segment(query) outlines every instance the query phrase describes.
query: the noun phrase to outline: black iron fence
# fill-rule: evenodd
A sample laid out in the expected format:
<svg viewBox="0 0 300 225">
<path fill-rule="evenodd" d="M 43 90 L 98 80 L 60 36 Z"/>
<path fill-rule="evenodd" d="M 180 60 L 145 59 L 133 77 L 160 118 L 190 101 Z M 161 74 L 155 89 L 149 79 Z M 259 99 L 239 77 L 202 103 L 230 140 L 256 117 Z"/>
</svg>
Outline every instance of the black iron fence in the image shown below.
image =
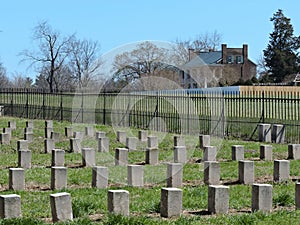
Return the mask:
<svg viewBox="0 0 300 225">
<path fill-rule="evenodd" d="M 43 119 L 64 120 L 76 123 L 90 123 L 136 127 L 146 129 L 152 129 L 175 133 L 195 133 L 210 134 L 227 137 L 237 137 L 249 140 L 258 140 L 257 127 L 259 123 L 281 124 L 285 125 L 286 142 L 300 143 L 300 96 L 299 92 L 279 91 L 242 91 L 238 90 L 230 92 L 218 91 L 166 91 L 131 93 L 97 93 L 60 91 L 53 93 L 35 89 L 0 89 L 0 105 L 3 106 L 2 114 L 9 116 L 36 119 Z"/>
</svg>

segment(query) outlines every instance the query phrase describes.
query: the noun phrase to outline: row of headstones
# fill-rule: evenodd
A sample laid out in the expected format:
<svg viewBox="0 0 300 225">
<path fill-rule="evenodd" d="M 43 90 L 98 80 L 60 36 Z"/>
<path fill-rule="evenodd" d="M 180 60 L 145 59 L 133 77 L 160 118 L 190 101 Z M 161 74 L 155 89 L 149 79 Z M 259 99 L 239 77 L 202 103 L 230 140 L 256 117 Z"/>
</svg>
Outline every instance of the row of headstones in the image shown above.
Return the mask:
<svg viewBox="0 0 300 225">
<path fill-rule="evenodd" d="M 182 190 L 178 188 L 162 188 L 160 198 L 160 213 L 161 217 L 170 217 L 179 216 L 182 212 Z M 221 185 L 208 185 L 208 212 L 212 214 L 224 214 L 228 213 L 229 207 L 229 187 Z M 62 193 L 50 194 L 50 201 L 52 217 L 53 222 L 65 221 L 73 219 L 73 213 L 71 200 L 71 196 L 69 193 L 63 192 Z M 253 184 L 252 187 L 251 208 L 252 212 L 258 211 L 269 212 L 272 210 L 272 185 L 268 184 Z M 125 190 L 108 190 L 107 197 L 107 204 L 108 212 L 125 216 L 130 216 L 129 201 L 129 192 Z M 10 194 L 6 195 L 0 195 L 0 218 L 14 218 L 21 217 L 21 197 L 16 194 Z M 295 194 L 295 201 L 296 209 L 300 209 L 300 183 L 296 183 Z"/>
<path fill-rule="evenodd" d="M 167 187 L 182 187 L 183 173 L 183 164 L 179 163 L 168 163 L 167 166 L 166 179 L 166 183 Z M 51 166 L 51 189 L 54 190 L 63 188 L 67 188 L 67 168 L 63 166 Z M 142 165 L 127 165 L 127 176 L 128 186 L 139 187 L 144 187 L 144 169 Z M 9 168 L 9 189 L 14 190 L 25 190 L 25 172 L 24 168 Z M 97 188 L 108 188 L 108 168 L 101 166 L 92 166 L 92 179 L 91 186 Z M 215 171 L 211 170 L 215 175 Z"/>
<path fill-rule="evenodd" d="M 284 125 L 280 124 L 272 124 L 274 125 L 268 124 L 259 124 L 258 127 L 258 138 L 260 142 L 269 142 L 280 143 L 284 143 L 285 137 L 285 132 Z"/>
<path fill-rule="evenodd" d="M 210 136 L 208 135 L 201 135 L 199 136 L 200 140 L 200 146 L 203 150 L 203 161 L 216 161 L 217 149 L 215 146 L 210 146 Z M 245 150 L 243 145 L 232 145 L 231 148 L 231 155 L 232 160 L 237 160 L 235 161 L 244 160 L 244 154 Z M 260 148 L 260 159 L 267 160 L 272 160 L 273 156 L 273 152 L 272 145 L 261 145 Z M 297 160 L 300 159 L 300 144 L 288 144 L 288 159 L 293 159 Z"/>
</svg>

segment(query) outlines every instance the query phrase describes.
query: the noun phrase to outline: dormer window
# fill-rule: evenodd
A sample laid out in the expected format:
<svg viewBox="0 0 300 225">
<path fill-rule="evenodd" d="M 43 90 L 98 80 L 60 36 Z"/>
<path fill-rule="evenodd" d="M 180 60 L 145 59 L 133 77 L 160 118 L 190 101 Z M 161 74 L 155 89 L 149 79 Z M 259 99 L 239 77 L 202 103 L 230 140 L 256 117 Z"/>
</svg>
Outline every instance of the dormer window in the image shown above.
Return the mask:
<svg viewBox="0 0 300 225">
<path fill-rule="evenodd" d="M 233 62 L 233 57 L 232 56 L 228 56 L 227 59 L 227 63 L 228 63 L 232 64 Z"/>
<path fill-rule="evenodd" d="M 243 63 L 243 57 L 241 56 L 236 56 L 236 63 L 239 64 Z"/>
</svg>

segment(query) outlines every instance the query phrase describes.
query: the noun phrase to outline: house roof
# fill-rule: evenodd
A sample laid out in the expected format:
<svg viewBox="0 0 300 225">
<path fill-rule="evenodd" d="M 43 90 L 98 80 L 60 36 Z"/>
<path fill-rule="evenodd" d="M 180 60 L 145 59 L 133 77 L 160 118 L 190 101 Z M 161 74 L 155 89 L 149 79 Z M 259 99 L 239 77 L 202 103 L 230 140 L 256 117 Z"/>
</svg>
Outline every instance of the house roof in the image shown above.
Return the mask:
<svg viewBox="0 0 300 225">
<path fill-rule="evenodd" d="M 212 52 L 201 52 L 199 53 L 199 57 L 202 59 L 205 64 L 215 64 L 220 60 L 222 59 L 222 52 L 220 51 L 214 51 Z"/>
</svg>

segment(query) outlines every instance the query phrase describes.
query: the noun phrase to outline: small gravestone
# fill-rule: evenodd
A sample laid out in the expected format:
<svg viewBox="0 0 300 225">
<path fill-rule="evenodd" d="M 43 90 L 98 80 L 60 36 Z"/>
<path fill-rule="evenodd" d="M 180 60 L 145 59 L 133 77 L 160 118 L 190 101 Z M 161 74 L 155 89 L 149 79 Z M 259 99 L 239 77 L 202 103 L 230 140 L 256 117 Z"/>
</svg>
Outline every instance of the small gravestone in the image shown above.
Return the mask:
<svg viewBox="0 0 300 225">
<path fill-rule="evenodd" d="M 0 143 L 6 145 L 10 145 L 10 134 L 8 133 L 0 133 Z"/>
<path fill-rule="evenodd" d="M 98 138 L 98 152 L 109 152 L 109 138 L 107 137 L 102 137 Z"/>
<path fill-rule="evenodd" d="M 28 169 L 31 168 L 31 164 L 32 154 L 30 150 L 24 150 L 22 149 L 18 151 L 18 167 L 20 167 L 24 169 Z"/>
<path fill-rule="evenodd" d="M 210 185 L 218 185 L 220 182 L 220 166 L 219 162 L 213 161 L 205 161 L 204 164 L 204 183 Z"/>
<path fill-rule="evenodd" d="M 258 137 L 260 142 L 271 142 L 271 124 L 259 124 L 258 127 Z"/>
<path fill-rule="evenodd" d="M 65 158 L 65 151 L 61 149 L 52 149 L 52 157 L 51 164 L 52 168 L 54 166 L 58 166 L 62 167 L 64 166 Z"/>
<path fill-rule="evenodd" d="M 16 121 L 8 121 L 8 127 L 12 129 L 12 130 L 16 130 Z"/>
<path fill-rule="evenodd" d="M 117 131 L 117 140 L 121 143 L 125 144 L 126 142 L 126 132 L 124 131 Z"/>
<path fill-rule="evenodd" d="M 77 138 L 70 138 L 70 146 L 71 152 L 78 153 L 82 152 L 81 151 L 81 139 Z"/>
<path fill-rule="evenodd" d="M 208 212 L 214 214 L 224 214 L 228 213 L 229 207 L 229 187 L 221 185 L 209 185 L 208 190 Z"/>
<path fill-rule="evenodd" d="M 73 135 L 72 127 L 65 127 L 65 136 L 69 138 L 71 138 Z"/>
<path fill-rule="evenodd" d="M 73 137 L 80 140 L 81 142 L 84 138 L 84 133 L 83 132 L 79 132 L 77 131 L 73 133 Z"/>
<path fill-rule="evenodd" d="M 288 159 L 290 159 L 299 160 L 300 158 L 300 144 L 289 144 L 288 147 Z"/>
<path fill-rule="evenodd" d="M 0 218 L 6 219 L 15 218 L 20 218 L 21 216 L 21 198 L 19 195 L 13 194 L 9 194 L 5 195 L 0 195 Z"/>
<path fill-rule="evenodd" d="M 201 135 L 199 136 L 200 148 L 204 149 L 204 147 L 209 146 L 210 146 L 210 135 Z"/>
<path fill-rule="evenodd" d="M 51 153 L 54 148 L 55 150 L 55 143 L 53 139 L 45 139 L 44 142 L 44 153 Z"/>
<path fill-rule="evenodd" d="M 288 160 L 274 160 L 274 169 L 273 173 L 274 181 L 277 182 L 287 182 L 289 180 L 290 168 L 290 161 Z"/>
<path fill-rule="evenodd" d="M 273 154 L 272 145 L 261 145 L 260 148 L 260 159 L 268 161 L 272 161 L 273 157 Z"/>
<path fill-rule="evenodd" d="M 144 186 L 144 180 L 143 182 L 144 174 L 144 170 L 142 165 L 129 165 L 127 166 L 128 174 L 127 172 L 128 184 L 130 186 L 136 187 L 140 187 Z"/>
<path fill-rule="evenodd" d="M 87 126 L 89 127 L 85 127 L 85 135 L 88 137 L 93 137 L 94 135 L 94 128 L 91 126 Z"/>
<path fill-rule="evenodd" d="M 68 193 L 63 192 L 61 193 L 50 194 L 50 204 L 51 208 L 52 218 L 53 223 L 65 221 L 69 220 L 73 220 L 73 216 L 71 199 L 71 195 Z"/>
<path fill-rule="evenodd" d="M 268 184 L 253 184 L 252 187 L 252 199 L 251 206 L 252 212 L 258 211 L 265 212 L 270 212 L 272 208 L 272 185 Z"/>
<path fill-rule="evenodd" d="M 45 120 L 45 128 L 53 128 L 53 120 Z"/>
<path fill-rule="evenodd" d="M 146 148 L 145 155 L 146 153 L 145 162 L 147 164 L 154 165 L 158 164 L 159 160 L 158 159 L 159 153 L 157 148 Z"/>
<path fill-rule="evenodd" d="M 33 141 L 33 137 L 34 137 L 32 132 L 28 133 L 24 133 L 24 140 L 27 140 L 29 142 L 27 143 L 32 143 Z"/>
<path fill-rule="evenodd" d="M 254 182 L 254 162 L 252 161 L 245 160 L 241 160 L 238 162 L 239 174 L 239 182 L 243 184 L 253 184 Z"/>
<path fill-rule="evenodd" d="M 154 136 L 148 136 L 147 138 L 148 148 L 158 148 L 158 137 Z"/>
<path fill-rule="evenodd" d="M 96 162 L 94 161 L 96 161 L 95 156 L 95 150 L 92 148 L 82 148 L 82 163 L 84 167 L 91 167 L 95 166 Z"/>
<path fill-rule="evenodd" d="M 138 137 L 141 142 L 147 142 L 148 131 L 144 130 L 139 130 L 138 135 Z"/>
<path fill-rule="evenodd" d="M 26 140 L 18 140 L 17 143 L 17 148 L 18 152 L 20 150 L 28 150 L 28 141 Z"/>
<path fill-rule="evenodd" d="M 182 190 L 177 188 L 162 188 L 161 190 L 160 209 L 160 215 L 163 217 L 167 217 L 167 218 L 176 216 L 180 216 L 180 215 L 182 212 Z"/>
<path fill-rule="evenodd" d="M 3 128 L 3 133 L 8 133 L 9 135 L 9 139 L 11 139 L 12 135 L 12 129 L 10 128 Z"/>
<path fill-rule="evenodd" d="M 174 136 L 174 147 L 179 146 L 185 146 L 185 141 L 184 136 Z"/>
<path fill-rule="evenodd" d="M 97 140 L 101 138 L 105 138 L 106 136 L 106 132 L 98 131 L 97 130 L 95 137 L 96 141 Z"/>
<path fill-rule="evenodd" d="M 296 209 L 300 209 L 300 184 L 298 181 L 295 185 L 295 203 Z"/>
<path fill-rule="evenodd" d="M 92 187 L 99 188 L 107 188 L 108 184 L 108 168 L 106 167 L 98 166 L 94 166 L 92 169 Z"/>
<path fill-rule="evenodd" d="M 137 138 L 135 137 L 127 137 L 126 140 L 126 149 L 127 147 L 129 151 L 133 151 L 137 150 Z"/>
<path fill-rule="evenodd" d="M 23 168 L 10 168 L 9 171 L 9 189 L 14 190 L 24 190 L 25 188 L 25 173 Z"/>
<path fill-rule="evenodd" d="M 52 130 L 51 135 L 51 139 L 54 140 L 55 143 L 59 142 L 60 136 L 61 135 L 57 132 L 53 132 Z"/>
<path fill-rule="evenodd" d="M 206 161 L 216 161 L 217 151 L 217 150 L 216 146 L 205 146 L 204 148 L 203 155 L 203 159 L 201 159 L 205 162 Z"/>
<path fill-rule="evenodd" d="M 232 160 L 237 161 L 244 160 L 244 146 L 242 145 L 233 145 L 232 148 Z"/>
<path fill-rule="evenodd" d="M 277 143 L 284 143 L 285 136 L 285 132 L 284 125 L 278 124 L 273 124 L 272 129 L 271 136 L 272 142 Z"/>
<path fill-rule="evenodd" d="M 116 148 L 115 153 L 115 165 L 124 166 L 128 164 L 128 149 L 124 148 Z"/>
<path fill-rule="evenodd" d="M 174 187 L 178 188 L 182 187 L 183 171 L 183 165 L 180 163 L 168 163 L 167 166 L 167 187 Z"/>
<path fill-rule="evenodd" d="M 67 188 L 67 168 L 65 167 L 51 167 L 51 189 L 54 190 L 58 189 Z"/>
<path fill-rule="evenodd" d="M 174 149 L 174 162 L 177 163 L 181 163 L 185 164 L 187 161 L 187 154 L 186 147 L 184 146 L 175 146 Z"/>
<path fill-rule="evenodd" d="M 129 192 L 125 190 L 108 190 L 108 198 L 107 196 L 108 202 L 108 211 L 109 213 L 118 214 L 125 216 L 129 216 Z"/>
</svg>

